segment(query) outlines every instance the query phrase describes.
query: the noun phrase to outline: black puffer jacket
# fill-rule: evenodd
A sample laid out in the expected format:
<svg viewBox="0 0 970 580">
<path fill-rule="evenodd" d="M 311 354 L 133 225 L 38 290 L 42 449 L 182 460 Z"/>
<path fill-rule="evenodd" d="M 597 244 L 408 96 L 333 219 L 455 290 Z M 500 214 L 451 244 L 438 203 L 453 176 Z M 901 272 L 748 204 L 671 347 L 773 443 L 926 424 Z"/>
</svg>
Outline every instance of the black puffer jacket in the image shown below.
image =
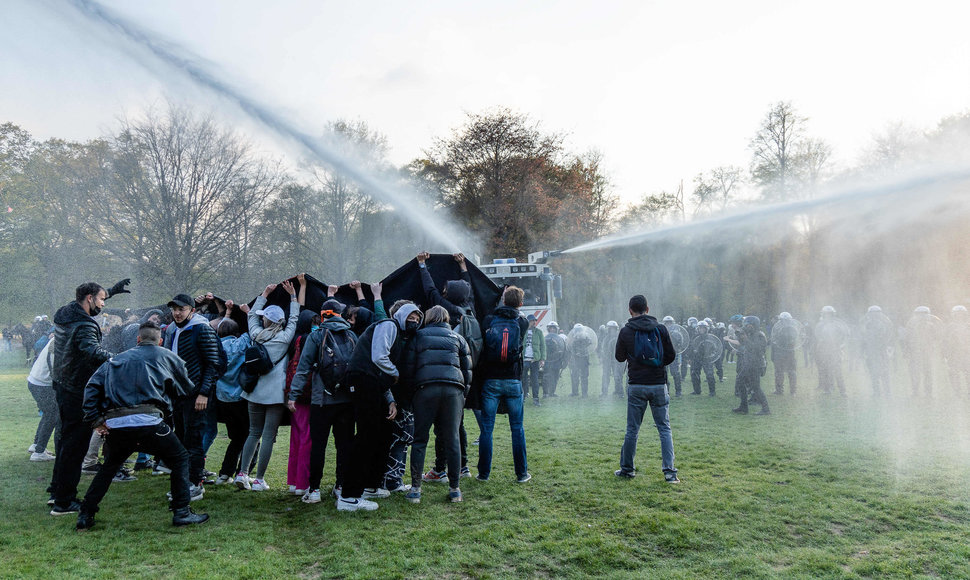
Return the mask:
<svg viewBox="0 0 970 580">
<path fill-rule="evenodd" d="M 415 390 L 430 384 L 450 384 L 464 391 L 471 382 L 472 377 L 470 352 L 465 339 L 451 329 L 447 323 L 436 323 L 418 330 L 413 341 L 409 344 L 404 371 L 410 383 Z"/>
<path fill-rule="evenodd" d="M 88 380 L 102 364 L 113 355 L 102 347 L 102 333 L 96 321 L 76 302 L 71 302 L 57 311 L 54 318 L 55 330 L 54 344 L 52 348 L 52 364 L 51 371 L 54 387 L 81 394 Z"/>
<path fill-rule="evenodd" d="M 100 425 L 104 419 L 138 413 L 149 413 L 154 407 L 164 418 L 172 413 L 171 397 L 187 397 L 194 389 L 182 360 L 172 352 L 159 346 L 146 344 L 135 347 L 115 356 L 101 366 L 89 380 L 84 392 L 84 421 L 94 426 Z"/>
<path fill-rule="evenodd" d="M 676 354 L 668 333 L 667 327 L 659 323 L 655 317 L 644 314 L 629 319 L 626 324 L 620 331 L 616 342 L 615 357 L 618 362 L 628 361 L 628 383 L 632 385 L 658 385 L 667 384 L 666 366 L 672 363 L 676 359 Z M 663 350 L 662 366 L 656 367 L 640 362 L 636 359 L 635 341 L 637 332 L 650 331 L 657 328 L 660 334 Z"/>
<path fill-rule="evenodd" d="M 184 362 L 189 376 L 196 388 L 192 395 L 199 395 L 207 397 L 215 395 L 215 388 L 218 377 L 218 368 L 220 361 L 219 351 L 221 347 L 219 339 L 215 332 L 201 315 L 195 314 L 192 319 L 198 316 L 198 320 L 194 320 L 178 335 L 178 355 Z M 175 335 L 175 323 L 167 327 L 164 335 L 164 347 L 171 350 L 173 339 Z"/>
</svg>

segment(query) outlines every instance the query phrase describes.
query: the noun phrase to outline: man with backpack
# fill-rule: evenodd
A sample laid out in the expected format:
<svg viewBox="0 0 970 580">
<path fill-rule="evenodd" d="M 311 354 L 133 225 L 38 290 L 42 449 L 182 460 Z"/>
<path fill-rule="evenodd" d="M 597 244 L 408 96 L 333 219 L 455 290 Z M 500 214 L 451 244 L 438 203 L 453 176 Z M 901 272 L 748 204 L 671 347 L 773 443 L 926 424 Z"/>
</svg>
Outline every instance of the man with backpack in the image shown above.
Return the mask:
<svg viewBox="0 0 970 580">
<path fill-rule="evenodd" d="M 615 349 L 615 359 L 619 362 L 628 362 L 627 427 L 620 459 L 620 469 L 614 472 L 617 477 L 633 478 L 636 474 L 634 462 L 639 431 L 646 408 L 650 407 L 660 440 L 663 472 L 667 483 L 680 483 L 674 464 L 674 451 L 669 420 L 669 395 L 667 382 L 666 367 L 675 361 L 676 354 L 666 326 L 647 314 L 649 310 L 646 298 L 642 295 L 634 295 L 629 302 L 629 310 L 631 317 L 619 333 Z"/>
<path fill-rule="evenodd" d="M 527 468 L 526 443 L 523 424 L 523 395 L 521 378 L 523 365 L 523 344 L 529 324 L 519 312 L 524 295 L 523 290 L 514 286 L 508 286 L 503 293 L 503 304 L 484 320 L 484 348 L 477 370 L 484 378 L 481 395 L 482 415 L 482 432 L 480 438 L 479 459 L 477 480 L 487 481 L 490 475 L 492 458 L 492 435 L 500 402 L 504 402 L 508 409 L 514 464 L 517 482 L 522 483 L 529 481 L 532 477 Z"/>
<path fill-rule="evenodd" d="M 329 437 L 332 430 L 336 449 L 336 475 L 334 494 L 339 497 L 350 461 L 349 454 L 354 434 L 354 410 L 349 387 L 346 383 L 346 372 L 358 338 L 351 329 L 351 325 L 338 314 L 343 310 L 343 305 L 332 299 L 325 302 L 321 308 L 322 325 L 307 336 L 290 388 L 287 404 L 291 411 L 295 409 L 296 402 L 305 391 L 310 382 L 310 425 L 311 446 L 309 471 L 309 485 L 301 501 L 307 503 L 317 503 L 321 501 L 320 487 Z"/>
<path fill-rule="evenodd" d="M 203 443 L 203 436 L 208 415 L 206 411 L 210 404 L 215 404 L 216 384 L 218 379 L 226 370 L 226 355 L 215 331 L 211 328 L 207 319 L 196 313 L 195 300 L 187 294 L 178 294 L 167 305 L 171 310 L 173 321 L 164 331 L 164 346 L 184 361 L 189 376 L 195 388 L 190 396 L 174 401 L 174 423 L 176 434 L 190 455 L 189 481 L 193 485 L 190 489 L 193 500 L 201 498 L 203 494 L 202 484 L 205 477 Z"/>
</svg>

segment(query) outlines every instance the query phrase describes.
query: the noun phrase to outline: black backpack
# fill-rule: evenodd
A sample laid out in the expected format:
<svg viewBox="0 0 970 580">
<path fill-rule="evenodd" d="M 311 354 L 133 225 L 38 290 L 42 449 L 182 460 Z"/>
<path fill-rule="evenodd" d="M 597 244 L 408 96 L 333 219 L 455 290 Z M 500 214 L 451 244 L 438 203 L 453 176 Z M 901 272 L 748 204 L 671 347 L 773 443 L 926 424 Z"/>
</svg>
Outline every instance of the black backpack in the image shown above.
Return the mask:
<svg viewBox="0 0 970 580">
<path fill-rule="evenodd" d="M 484 355 L 487 361 L 508 364 L 521 358 L 522 348 L 522 338 L 519 323 L 519 317 L 513 318 L 508 318 L 501 316 L 493 316 L 484 338 Z"/>
<path fill-rule="evenodd" d="M 266 348 L 262 343 L 254 342 L 245 350 L 244 357 L 244 361 L 240 370 L 239 379 L 239 383 L 244 392 L 249 393 L 253 392 L 258 382 L 259 377 L 267 374 L 272 371 L 277 364 L 287 356 L 286 351 L 276 362 L 272 361 Z"/>
<path fill-rule="evenodd" d="M 662 367 L 663 363 L 664 351 L 660 326 L 658 325 L 650 330 L 644 331 L 636 331 L 634 343 L 634 357 L 636 361 L 647 366 L 656 367 Z"/>
<path fill-rule="evenodd" d="M 356 335 L 349 329 L 335 332 L 329 329 L 321 328 L 316 332 L 323 332 L 318 353 L 318 359 L 314 369 L 323 384 L 325 393 L 332 396 L 344 386 L 345 378 L 357 341 Z"/>
<path fill-rule="evenodd" d="M 484 341 L 480 325 L 475 315 L 474 310 L 470 307 L 464 307 L 462 317 L 456 329 L 460 335 L 464 338 L 469 348 L 473 368 L 477 365 L 483 349 Z"/>
</svg>

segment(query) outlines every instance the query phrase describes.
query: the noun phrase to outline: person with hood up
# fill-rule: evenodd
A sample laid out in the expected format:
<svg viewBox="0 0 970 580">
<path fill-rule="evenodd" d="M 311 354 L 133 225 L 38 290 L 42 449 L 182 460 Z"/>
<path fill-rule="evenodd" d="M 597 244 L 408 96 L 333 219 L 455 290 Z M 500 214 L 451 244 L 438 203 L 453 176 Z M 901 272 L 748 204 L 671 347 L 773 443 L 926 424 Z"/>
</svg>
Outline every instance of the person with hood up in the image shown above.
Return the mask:
<svg viewBox="0 0 970 580">
<path fill-rule="evenodd" d="M 88 282 L 76 287 L 75 300 L 59 309 L 54 316 L 54 337 L 51 349 L 51 377 L 61 421 L 61 435 L 49 490 L 53 494 L 47 504 L 53 506 L 52 515 L 76 514 L 81 507 L 76 497 L 83 459 L 87 451 L 93 430 L 83 419 L 82 406 L 84 387 L 97 368 L 114 354 L 101 347 L 102 331 L 94 317 L 101 313 L 105 300 L 119 293 L 130 293 L 125 287 L 131 279 L 124 279 L 107 291 L 97 283 Z"/>
<path fill-rule="evenodd" d="M 215 398 L 217 377 L 220 364 L 219 350 L 221 346 L 218 337 L 206 318 L 196 313 L 195 300 L 187 294 L 178 294 L 168 304 L 174 322 L 165 328 L 163 345 L 184 361 L 190 378 L 195 386 L 192 396 L 174 401 L 174 429 L 190 456 L 190 479 L 193 498 L 201 497 L 204 492 L 202 485 L 205 478 L 203 438 L 207 426 L 209 399 Z"/>
<path fill-rule="evenodd" d="M 475 317 L 474 298 L 471 283 L 471 278 L 467 268 L 465 256 L 461 253 L 452 255 L 459 266 L 461 280 L 447 280 L 441 292 L 436 287 L 425 261 L 431 256 L 428 252 L 422 252 L 416 256 L 421 277 L 423 289 L 428 303 L 433 306 L 440 305 L 448 311 L 451 328 L 460 334 L 460 328 L 464 316 Z M 434 465 L 423 477 L 423 481 L 436 482 L 447 481 L 446 458 L 446 451 L 443 438 L 439 436 L 439 428 L 435 423 L 435 456 Z M 458 429 L 461 451 L 462 477 L 471 476 L 467 465 L 467 433 L 464 427 L 462 414 Z M 480 416 L 480 410 L 475 409 L 477 420 Z"/>
<path fill-rule="evenodd" d="M 321 349 L 330 348 L 325 344 L 329 334 L 333 345 L 349 347 L 348 358 L 353 352 L 353 345 L 358 341 L 349 324 L 339 314 L 345 306 L 332 298 L 321 306 L 321 325 L 307 336 L 290 387 L 287 403 L 291 411 L 297 407 L 301 398 L 309 395 L 309 428 L 311 440 L 309 463 L 308 485 L 301 501 L 307 503 L 321 502 L 320 487 L 329 437 L 332 431 L 336 450 L 336 476 L 333 492 L 338 498 L 341 494 L 350 460 L 349 454 L 354 435 L 354 410 L 348 385 L 328 383 L 324 371 L 317 366 L 322 357 Z M 330 356 L 335 364 L 340 364 L 341 353 L 335 350 Z"/>
<path fill-rule="evenodd" d="M 300 311 L 300 304 L 293 284 L 287 280 L 280 284 L 291 297 L 289 317 L 285 320 L 282 308 L 275 305 L 266 306 L 267 299 L 278 284 L 270 284 L 256 300 L 248 315 L 249 333 L 254 343 L 262 344 L 273 364 L 272 370 L 260 376 L 252 392 L 241 395 L 249 403 L 250 431 L 242 453 L 241 469 L 235 480 L 236 486 L 243 490 L 263 491 L 271 489 L 265 480 L 265 475 L 279 428 L 287 410 L 284 392 L 288 350 L 296 331 L 296 325 Z M 255 478 L 250 479 L 248 471 L 251 461 L 256 454 L 257 442 L 260 443 Z"/>
<path fill-rule="evenodd" d="M 628 309 L 631 317 L 619 332 L 615 348 L 615 361 L 628 363 L 627 412 L 627 427 L 620 458 L 620 469 L 613 473 L 618 477 L 632 478 L 636 476 L 635 457 L 639 430 L 647 407 L 649 406 L 659 435 L 661 448 L 662 468 L 666 482 L 675 484 L 680 482 L 674 463 L 675 456 L 669 420 L 669 391 L 667 382 L 666 367 L 675 361 L 676 354 L 666 326 L 658 322 L 656 318 L 648 315 L 649 309 L 645 295 L 635 295 L 629 300 Z M 653 353 L 644 352 L 646 346 L 652 346 Z"/>
<path fill-rule="evenodd" d="M 547 333 L 543 336 L 546 349 L 546 359 L 543 370 L 543 397 L 557 397 L 556 388 L 568 355 L 565 339 L 560 333 L 558 323 L 551 321 L 546 326 Z"/>
<path fill-rule="evenodd" d="M 390 309 L 391 318 L 379 321 L 367 328 L 356 345 L 348 369 L 348 380 L 354 407 L 356 430 L 352 448 L 350 465 L 341 495 L 335 503 L 339 511 L 376 510 L 379 506 L 369 498 L 389 497 L 390 491 L 381 488 L 388 453 L 386 439 L 391 430 L 391 424 L 398 415 L 398 406 L 391 388 L 400 383 L 401 374 L 397 366 L 408 342 L 420 327 L 423 317 L 419 308 L 410 301 L 398 300 Z"/>
<path fill-rule="evenodd" d="M 160 347 L 161 331 L 155 323 L 148 322 L 139 327 L 138 346 L 113 357 L 99 367 L 86 385 L 83 402 L 83 419 L 104 437 L 105 465 L 95 476 L 80 507 L 76 529 L 82 532 L 94 526 L 94 517 L 115 473 L 132 452 L 142 449 L 158 455 L 171 467 L 171 508 L 173 512 L 173 525 L 179 526 L 203 523 L 210 518 L 205 514 L 196 514 L 190 509 L 189 454 L 162 418 L 173 412 L 172 399 L 190 399 L 196 391 L 195 384 L 189 379 L 184 362 L 171 352 Z"/>
</svg>

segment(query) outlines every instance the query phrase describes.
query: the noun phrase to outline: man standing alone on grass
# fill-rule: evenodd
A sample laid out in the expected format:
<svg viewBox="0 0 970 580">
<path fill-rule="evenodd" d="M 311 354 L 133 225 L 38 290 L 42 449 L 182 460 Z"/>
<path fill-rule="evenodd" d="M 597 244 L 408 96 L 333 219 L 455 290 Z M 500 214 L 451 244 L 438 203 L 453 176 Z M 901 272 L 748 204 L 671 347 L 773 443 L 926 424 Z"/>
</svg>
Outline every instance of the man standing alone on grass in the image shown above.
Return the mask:
<svg viewBox="0 0 970 580">
<path fill-rule="evenodd" d="M 620 469 L 614 472 L 616 476 L 631 478 L 636 475 L 634 461 L 639 431 L 646 408 L 650 407 L 660 439 L 663 471 L 667 483 L 680 483 L 674 463 L 674 452 L 668 414 L 669 402 L 666 369 L 675 359 L 675 352 L 666 327 L 647 314 L 649 310 L 646 298 L 642 295 L 634 295 L 629 302 L 629 310 L 631 317 L 620 331 L 616 342 L 615 357 L 618 362 L 628 362 L 627 425 L 624 443 L 621 450 Z"/>
</svg>

